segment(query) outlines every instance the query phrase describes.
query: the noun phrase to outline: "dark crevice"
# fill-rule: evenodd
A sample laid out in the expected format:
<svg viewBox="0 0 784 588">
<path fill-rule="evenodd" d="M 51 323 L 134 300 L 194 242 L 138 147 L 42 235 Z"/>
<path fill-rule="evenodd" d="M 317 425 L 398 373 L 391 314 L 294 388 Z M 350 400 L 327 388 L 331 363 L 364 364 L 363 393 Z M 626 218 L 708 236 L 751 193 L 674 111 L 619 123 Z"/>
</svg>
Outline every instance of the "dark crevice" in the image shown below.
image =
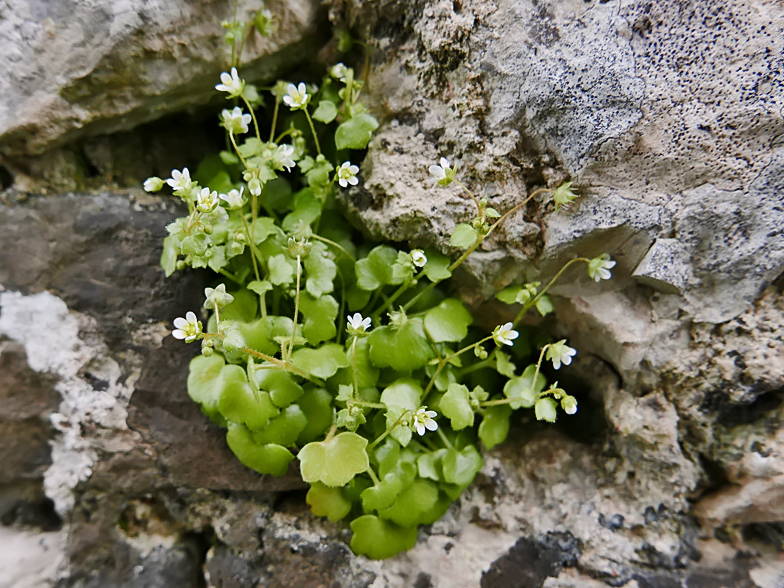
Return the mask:
<svg viewBox="0 0 784 588">
<path fill-rule="evenodd" d="M 12 186 L 15 179 L 14 175 L 8 167 L 4 165 L 0 164 L 0 192 L 4 191 Z"/>
</svg>

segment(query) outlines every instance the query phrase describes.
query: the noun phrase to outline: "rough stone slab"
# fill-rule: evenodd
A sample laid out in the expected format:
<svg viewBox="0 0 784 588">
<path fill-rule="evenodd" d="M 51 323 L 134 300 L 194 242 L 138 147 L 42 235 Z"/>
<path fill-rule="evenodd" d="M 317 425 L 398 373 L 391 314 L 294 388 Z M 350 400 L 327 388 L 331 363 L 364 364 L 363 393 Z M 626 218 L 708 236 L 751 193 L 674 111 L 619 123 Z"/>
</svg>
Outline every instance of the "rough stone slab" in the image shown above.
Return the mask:
<svg viewBox="0 0 784 588">
<path fill-rule="evenodd" d="M 32 154 L 82 136 L 130 129 L 140 124 L 212 100 L 220 101 L 214 87 L 230 58 L 230 49 L 223 43 L 221 21 L 232 18 L 234 3 L 215 0 L 184 1 L 100 0 L 94 3 L 81 0 L 9 0 L 0 5 L 0 153 Z M 243 72 L 249 79 L 266 81 L 316 51 L 325 38 L 319 28 L 319 3 L 313 0 L 292 0 L 268 5 L 281 23 L 274 38 L 264 39 L 254 34 L 245 46 Z M 241 0 L 237 15 L 245 19 L 261 7 L 258 1 Z"/>
</svg>

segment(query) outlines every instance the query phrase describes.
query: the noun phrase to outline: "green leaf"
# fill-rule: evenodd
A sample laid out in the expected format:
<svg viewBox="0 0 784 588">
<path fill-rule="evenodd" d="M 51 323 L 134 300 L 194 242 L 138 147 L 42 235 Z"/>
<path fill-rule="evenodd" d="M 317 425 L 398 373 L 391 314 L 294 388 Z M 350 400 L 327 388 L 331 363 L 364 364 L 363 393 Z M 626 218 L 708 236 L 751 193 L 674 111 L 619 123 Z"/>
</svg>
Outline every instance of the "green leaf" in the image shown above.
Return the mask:
<svg viewBox="0 0 784 588">
<path fill-rule="evenodd" d="M 365 490 L 361 494 L 361 499 L 365 512 L 378 511 L 386 509 L 393 505 L 399 494 L 406 488 L 410 486 L 416 476 L 416 468 L 413 464 L 405 462 L 397 462 L 394 469 L 385 473 L 380 483 Z"/>
<path fill-rule="evenodd" d="M 322 434 L 331 426 L 333 417 L 332 402 L 332 395 L 326 390 L 322 388 L 316 388 L 311 386 L 306 388 L 303 396 L 299 399 L 298 403 L 307 420 L 306 426 L 301 432 L 296 442 L 298 446 L 302 446 L 314 440 Z"/>
<path fill-rule="evenodd" d="M 428 261 L 422 271 L 432 282 L 437 282 L 451 277 L 451 273 L 448 269 L 451 264 L 450 258 L 442 254 L 434 248 L 428 248 L 425 252 Z"/>
<path fill-rule="evenodd" d="M 543 390 L 547 382 L 545 377 L 539 372 L 535 387 L 533 381 L 536 365 L 529 365 L 523 372 L 521 376 L 510 378 L 504 386 L 504 393 L 508 399 L 519 398 L 519 401 L 510 403 L 510 407 L 515 410 L 522 407 L 529 408 L 534 405 L 536 395 Z"/>
<path fill-rule="evenodd" d="M 269 394 L 265 392 L 254 393 L 246 380 L 245 371 L 237 365 L 228 365 L 223 368 L 221 374 L 223 385 L 218 406 L 219 411 L 227 420 L 247 425 L 251 430 L 259 430 L 266 426 L 269 420 L 279 413 L 278 408 L 273 404 Z"/>
<path fill-rule="evenodd" d="M 451 420 L 452 429 L 456 431 L 473 425 L 474 419 L 474 411 L 470 404 L 468 387 L 460 384 L 453 383 L 448 386 L 446 394 L 441 399 L 439 405 L 442 413 Z"/>
<path fill-rule="evenodd" d="M 517 297 L 521 290 L 523 289 L 521 285 L 513 285 L 505 288 L 496 294 L 496 298 L 501 301 L 508 304 L 513 304 L 517 303 Z"/>
<path fill-rule="evenodd" d="M 293 446 L 306 425 L 307 421 L 306 417 L 298 405 L 294 404 L 284 409 L 277 417 L 271 419 L 268 423 L 265 428 L 252 434 L 253 440 L 260 444 L 275 444 L 283 446 Z"/>
<path fill-rule="evenodd" d="M 163 241 L 163 249 L 160 261 L 161 266 L 165 273 L 165 276 L 168 277 L 172 275 L 176 268 L 176 263 L 178 255 L 177 247 L 176 247 L 172 236 L 166 236 Z"/>
<path fill-rule="evenodd" d="M 368 338 L 370 347 L 370 361 L 378 367 L 391 367 L 398 371 L 410 371 L 426 365 L 429 360 L 436 356 L 424 332 L 421 319 L 409 319 L 403 327 L 396 331 L 389 327 L 380 327 L 372 331 Z"/>
<path fill-rule="evenodd" d="M 221 321 L 228 320 L 233 320 L 246 323 L 254 320 L 256 316 L 258 308 L 258 297 L 244 288 L 230 293 L 235 297 L 233 301 L 220 311 Z"/>
<path fill-rule="evenodd" d="M 361 113 L 348 120 L 340 124 L 335 134 L 335 143 L 338 150 L 351 149 L 365 149 L 372 136 L 372 132 L 378 128 L 378 122 L 369 113 Z"/>
<path fill-rule="evenodd" d="M 415 411 L 420 407 L 421 397 L 423 390 L 415 379 L 399 379 L 385 389 L 381 395 L 380 402 L 388 408 L 386 428 L 391 428 L 402 414 L 408 410 Z M 411 429 L 405 425 L 399 424 L 389 434 L 404 447 L 410 442 L 412 435 Z"/>
<path fill-rule="evenodd" d="M 440 472 L 441 470 L 441 459 L 446 451 L 445 449 L 441 449 L 434 452 L 422 454 L 417 459 L 418 474 L 420 478 L 431 479 L 435 481 L 440 481 L 442 477 Z"/>
<path fill-rule="evenodd" d="M 442 460 L 444 478 L 447 483 L 451 483 L 463 487 L 468 486 L 473 480 L 477 472 L 481 469 L 482 463 L 482 459 L 474 445 L 468 445 L 460 451 L 453 449 L 447 449 Z"/>
<path fill-rule="evenodd" d="M 256 380 L 261 390 L 267 391 L 275 405 L 280 408 L 285 408 L 302 396 L 303 392 L 303 388 L 295 382 L 291 375 L 287 372 L 276 369 L 261 369 L 256 372 Z"/>
<path fill-rule="evenodd" d="M 311 506 L 311 511 L 314 515 L 327 517 L 330 521 L 335 522 L 342 519 L 350 512 L 352 504 L 344 495 L 342 488 L 332 488 L 316 482 L 312 484 L 307 494 L 306 499 L 307 504 Z"/>
<path fill-rule="evenodd" d="M 307 293 L 300 295 L 300 310 L 305 318 L 302 333 L 311 345 L 315 345 L 335 337 L 337 331 L 335 323 L 339 308 L 338 304 L 332 296 L 326 295 L 316 298 Z"/>
<path fill-rule="evenodd" d="M 473 321 L 472 316 L 459 300 L 450 298 L 443 301 L 437 306 L 426 313 L 424 320 L 425 327 L 435 342 L 461 342 L 467 335 L 469 326 Z"/>
<path fill-rule="evenodd" d="M 269 217 L 258 217 L 252 226 L 252 230 L 254 242 L 257 245 L 263 242 L 271 235 L 280 234 L 280 230 L 273 219 Z"/>
<path fill-rule="evenodd" d="M 502 405 L 489 407 L 485 410 L 482 421 L 478 430 L 478 435 L 483 444 L 488 450 L 503 442 L 507 437 L 509 430 L 509 418 L 512 412 L 510 407 Z"/>
<path fill-rule="evenodd" d="M 296 267 L 283 253 L 270 257 L 268 261 L 269 271 L 269 281 L 274 285 L 286 285 L 294 282 L 296 274 Z"/>
<path fill-rule="evenodd" d="M 538 311 L 543 317 L 550 313 L 554 311 L 554 306 L 550 298 L 546 295 L 542 295 L 536 303 L 536 307 Z"/>
<path fill-rule="evenodd" d="M 450 239 L 450 245 L 460 249 L 467 249 L 475 243 L 478 237 L 478 234 L 474 228 L 467 224 L 458 224 L 455 229 Z"/>
<path fill-rule="evenodd" d="M 339 368 L 349 367 L 348 361 L 345 350 L 340 344 L 330 343 L 316 349 L 303 348 L 296 351 L 292 354 L 291 361 L 295 366 L 319 378 L 326 379 L 334 375 Z"/>
<path fill-rule="evenodd" d="M 549 397 L 537 399 L 535 406 L 535 413 L 537 420 L 544 420 L 553 423 L 556 421 L 557 415 L 557 409 L 556 411 L 557 403 L 553 398 Z"/>
<path fill-rule="evenodd" d="M 303 480 L 309 483 L 319 482 L 332 487 L 342 486 L 349 482 L 354 476 L 367 470 L 369 464 L 366 448 L 368 440 L 354 433 L 345 432 L 337 435 L 331 439 L 318 443 L 314 442 L 308 444 L 302 448 L 298 455 Z"/>
<path fill-rule="evenodd" d="M 435 483 L 429 480 L 417 479 L 398 496 L 394 504 L 389 508 L 379 512 L 379 516 L 392 521 L 403 527 L 408 527 L 420 524 L 422 515 L 428 512 L 436 503 L 438 499 L 438 489 Z"/>
<path fill-rule="evenodd" d="M 189 373 L 187 381 L 187 388 L 189 396 L 198 403 L 202 404 L 205 410 L 212 412 L 218 410 L 218 404 L 224 385 L 221 372 L 226 362 L 220 354 L 215 354 L 210 357 L 199 355 L 192 359 L 189 366 Z"/>
<path fill-rule="evenodd" d="M 496 350 L 496 370 L 501 374 L 509 378 L 515 377 L 516 365 L 511 361 L 509 356 L 499 350 Z"/>
<path fill-rule="evenodd" d="M 366 258 L 360 260 L 356 263 L 355 268 L 357 279 L 357 285 L 364 290 L 373 291 L 385 285 L 391 284 L 393 279 L 392 272 L 392 267 L 396 260 L 397 256 L 396 250 L 386 245 L 382 245 L 374 248 Z"/>
<path fill-rule="evenodd" d="M 247 289 L 259 295 L 261 295 L 273 289 L 272 285 L 268 280 L 258 281 L 254 280 L 247 284 Z"/>
<path fill-rule="evenodd" d="M 303 262 L 307 273 L 306 284 L 306 291 L 316 298 L 318 298 L 333 291 L 334 288 L 333 281 L 336 275 L 337 267 L 334 261 L 328 257 L 329 253 L 325 244 L 321 242 L 314 242 L 310 256 Z"/>
<path fill-rule="evenodd" d="M 321 100 L 317 108 L 312 116 L 314 119 L 327 124 L 333 121 L 336 117 L 338 113 L 335 103 L 327 100 Z"/>
<path fill-rule="evenodd" d="M 278 445 L 259 445 L 253 439 L 250 432 L 245 426 L 235 423 L 230 423 L 226 438 L 228 445 L 243 465 L 262 474 L 270 474 L 276 476 L 282 476 L 286 474 L 289 463 L 295 458 L 289 450 Z"/>
<path fill-rule="evenodd" d="M 351 549 L 355 554 L 364 555 L 371 559 L 385 559 L 415 547 L 417 536 L 417 527 L 402 527 L 373 515 L 364 515 L 353 520 L 350 527 L 354 533 L 350 543 Z"/>
<path fill-rule="evenodd" d="M 316 197 L 312 188 L 306 188 L 297 192 L 293 200 L 294 211 L 287 215 L 282 222 L 282 227 L 285 231 L 290 232 L 300 223 L 310 225 L 321 215 L 322 207 L 321 201 Z M 311 169 L 310 174 L 316 173 Z"/>
</svg>

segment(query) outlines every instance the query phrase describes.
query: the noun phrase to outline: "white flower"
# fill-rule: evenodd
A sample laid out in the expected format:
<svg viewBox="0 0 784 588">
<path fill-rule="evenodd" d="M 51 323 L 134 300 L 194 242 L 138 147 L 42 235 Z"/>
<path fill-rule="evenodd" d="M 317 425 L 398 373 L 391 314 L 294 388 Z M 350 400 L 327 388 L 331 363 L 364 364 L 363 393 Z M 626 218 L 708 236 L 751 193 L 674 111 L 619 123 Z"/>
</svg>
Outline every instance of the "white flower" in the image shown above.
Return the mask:
<svg viewBox="0 0 784 588">
<path fill-rule="evenodd" d="M 238 73 L 235 67 L 232 67 L 231 74 L 224 72 L 220 73 L 220 79 L 222 83 L 215 86 L 218 91 L 224 91 L 228 93 L 228 98 L 240 97 L 244 89 L 244 81 L 239 78 Z"/>
<path fill-rule="evenodd" d="M 342 63 L 338 63 L 331 68 L 330 72 L 331 76 L 341 81 L 345 82 L 345 79 L 348 72 L 348 68 Z"/>
<path fill-rule="evenodd" d="M 277 169 L 285 168 L 289 172 L 291 171 L 291 167 L 295 166 L 296 162 L 292 159 L 295 149 L 293 145 L 284 145 L 279 145 L 274 155 L 274 163 Z"/>
<path fill-rule="evenodd" d="M 347 329 L 350 335 L 358 335 L 366 332 L 371 326 L 371 317 L 363 318 L 360 313 L 355 313 L 353 316 L 347 315 L 348 323 Z"/>
<path fill-rule="evenodd" d="M 300 82 L 298 86 L 294 86 L 294 84 L 289 84 L 287 87 L 287 94 L 283 96 L 283 102 L 293 110 L 304 108 L 307 104 L 310 98 L 310 97 L 307 93 L 307 89 L 304 83 Z"/>
<path fill-rule="evenodd" d="M 358 184 L 358 179 L 356 176 L 359 170 L 358 166 L 351 164 L 348 160 L 339 167 L 337 171 L 338 182 L 342 188 L 346 188 L 349 184 L 353 186 Z"/>
<path fill-rule="evenodd" d="M 411 426 L 420 436 L 424 435 L 426 430 L 435 431 L 438 427 L 437 423 L 433 420 L 437 415 L 436 411 L 427 410 L 427 407 L 420 407 L 413 416 Z"/>
<path fill-rule="evenodd" d="M 599 282 L 603 279 L 608 280 L 613 276 L 609 270 L 615 266 L 616 262 L 610 259 L 609 254 L 604 254 L 591 260 L 589 263 L 587 271 L 589 276 L 597 282 Z"/>
<path fill-rule="evenodd" d="M 225 201 L 229 209 L 238 209 L 245 205 L 245 200 L 243 196 L 244 188 L 245 187 L 241 187 L 239 191 L 235 189 L 230 190 L 228 194 L 220 194 L 219 198 Z"/>
<path fill-rule="evenodd" d="M 567 414 L 572 415 L 577 412 L 577 402 L 575 398 L 571 396 L 567 396 L 561 399 L 561 405 L 562 408 Z"/>
<path fill-rule="evenodd" d="M 233 134 L 243 134 L 248 132 L 249 128 L 248 126 L 252 119 L 251 114 L 243 114 L 242 110 L 238 107 L 236 107 L 231 111 L 225 109 L 220 113 L 223 120 L 223 126 Z"/>
<path fill-rule="evenodd" d="M 555 211 L 557 212 L 560 206 L 567 205 L 577 198 L 579 196 L 571 191 L 572 182 L 566 182 L 557 188 L 553 193 L 553 198 L 555 205 Z"/>
<path fill-rule="evenodd" d="M 446 186 L 452 182 L 456 173 L 456 168 L 451 168 L 449 161 L 443 157 L 440 160 L 440 165 L 430 165 L 429 170 L 430 174 L 435 177 L 439 185 Z"/>
<path fill-rule="evenodd" d="M 427 262 L 427 259 L 423 251 L 419 249 L 415 249 L 410 252 L 411 257 L 413 262 L 415 266 L 421 268 L 425 266 Z"/>
<path fill-rule="evenodd" d="M 157 177 L 151 177 L 144 181 L 143 187 L 145 191 L 150 192 L 157 192 L 161 190 L 164 184 L 163 180 Z"/>
<path fill-rule="evenodd" d="M 184 339 L 187 344 L 199 338 L 202 333 L 202 325 L 193 312 L 189 311 L 186 315 L 186 318 L 179 317 L 174 320 L 174 326 L 177 328 L 172 332 L 172 336 L 177 339 Z"/>
<path fill-rule="evenodd" d="M 518 331 L 513 330 L 513 324 L 509 322 L 505 324 L 497 326 L 494 330 L 492 336 L 495 342 L 500 345 L 501 344 L 512 346 L 514 341 L 519 335 Z"/>
<path fill-rule="evenodd" d="M 213 211 L 218 206 L 219 202 L 217 191 L 211 191 L 207 186 L 198 193 L 196 206 L 200 212 L 207 213 Z"/>
<path fill-rule="evenodd" d="M 183 168 L 182 173 L 178 170 L 172 170 L 172 177 L 166 180 L 166 182 L 174 191 L 175 195 L 181 196 L 189 194 L 192 189 L 196 184 L 191 179 L 188 168 Z"/>
<path fill-rule="evenodd" d="M 547 350 L 546 357 L 547 360 L 552 360 L 553 366 L 556 370 L 560 369 L 562 363 L 565 365 L 569 365 L 572 361 L 572 357 L 576 355 L 577 351 L 574 349 L 566 345 L 566 340 L 562 340 L 550 345 Z"/>
</svg>

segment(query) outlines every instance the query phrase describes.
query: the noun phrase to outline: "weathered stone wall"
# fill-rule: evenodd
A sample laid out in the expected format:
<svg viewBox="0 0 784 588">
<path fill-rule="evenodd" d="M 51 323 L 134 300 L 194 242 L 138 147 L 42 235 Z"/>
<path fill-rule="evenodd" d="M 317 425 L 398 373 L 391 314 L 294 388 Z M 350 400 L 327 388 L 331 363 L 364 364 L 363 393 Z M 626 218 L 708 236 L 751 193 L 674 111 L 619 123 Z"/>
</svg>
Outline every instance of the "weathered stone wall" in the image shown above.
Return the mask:
<svg viewBox="0 0 784 588">
<path fill-rule="evenodd" d="M 612 281 L 595 284 L 579 272 L 569 273 L 555 291 L 557 321 L 542 325 L 580 349 L 569 382 L 581 390 L 579 414 L 552 427 L 522 419 L 504 444 L 488 454 L 477 482 L 407 553 L 380 563 L 353 556 L 345 544 L 349 529 L 309 516 L 295 470 L 282 479 L 259 477 L 236 462 L 219 432 L 188 399 L 184 384 L 191 350 L 168 337 L 171 318 L 199 305 L 205 277 L 195 271 L 164 280 L 157 263 L 164 224 L 177 214 L 171 202 L 121 187 L 193 162 L 210 150 L 210 136 L 185 116 L 151 128 L 141 123 L 205 103 L 225 62 L 219 22 L 231 14 L 230 3 L 9 2 L 0 10 L 0 186 L 0 337 L 0 586 L 161 587 L 345 586 L 626 588 L 780 588 L 784 581 L 784 365 L 784 205 L 784 7 L 775 0 L 732 2 L 553 0 L 440 1 L 334 0 L 328 7 L 330 21 L 363 37 L 373 46 L 367 97 L 382 123 L 362 166 L 361 184 L 343 194 L 349 217 L 374 237 L 437 246 L 447 253 L 451 228 L 470 217 L 470 204 L 455 190 L 427 183 L 427 166 L 442 155 L 458 161 L 461 178 L 503 212 L 537 188 L 574 180 L 583 197 L 558 215 L 546 196 L 533 202 L 471 258 L 459 294 L 491 323 L 509 311 L 487 299 L 517 278 L 545 279 L 570 257 L 608 252 L 618 261 Z M 283 24 L 279 38 L 249 45 L 247 76 L 264 80 L 317 53 L 328 37 L 327 13 L 311 2 L 269 4 Z"/>
</svg>

